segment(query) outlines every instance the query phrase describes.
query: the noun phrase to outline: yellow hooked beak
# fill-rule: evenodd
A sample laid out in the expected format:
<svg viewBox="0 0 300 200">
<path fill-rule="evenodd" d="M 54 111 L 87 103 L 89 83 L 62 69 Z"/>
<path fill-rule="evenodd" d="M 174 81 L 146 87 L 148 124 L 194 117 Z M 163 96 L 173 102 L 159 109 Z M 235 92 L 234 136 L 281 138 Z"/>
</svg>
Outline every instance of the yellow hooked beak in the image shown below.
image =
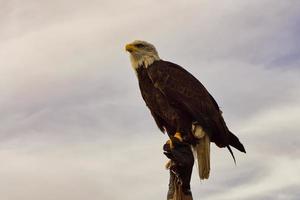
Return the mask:
<svg viewBox="0 0 300 200">
<path fill-rule="evenodd" d="M 131 52 L 136 51 L 139 49 L 135 46 L 131 44 L 127 44 L 125 47 L 125 50 L 131 53 Z"/>
</svg>

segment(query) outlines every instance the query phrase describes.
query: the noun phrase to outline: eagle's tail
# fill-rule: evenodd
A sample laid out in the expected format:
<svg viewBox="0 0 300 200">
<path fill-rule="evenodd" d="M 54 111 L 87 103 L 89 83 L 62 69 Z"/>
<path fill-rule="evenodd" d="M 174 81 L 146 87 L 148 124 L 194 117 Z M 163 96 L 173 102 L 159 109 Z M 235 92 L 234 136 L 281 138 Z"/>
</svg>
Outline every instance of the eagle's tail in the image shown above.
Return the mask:
<svg viewBox="0 0 300 200">
<path fill-rule="evenodd" d="M 239 140 L 233 133 L 229 131 L 229 145 L 227 145 L 227 149 L 228 149 L 233 159 L 235 164 L 236 164 L 236 160 L 232 150 L 230 147 L 231 146 L 237 149 L 242 152 L 246 153 L 246 151 L 243 145 Z"/>
<path fill-rule="evenodd" d="M 238 137 L 237 137 L 231 132 L 229 132 L 229 141 L 230 139 L 229 145 L 237 149 L 242 152 L 246 153 L 246 151 L 243 145 L 239 140 Z"/>
<path fill-rule="evenodd" d="M 229 145 L 228 144 L 227 148 L 229 151 L 234 161 L 234 162 L 236 166 L 236 160 L 232 150 L 231 149 Z"/>
<path fill-rule="evenodd" d="M 200 180 L 207 179 L 209 178 L 210 170 L 210 140 L 208 134 L 203 130 L 201 126 L 197 125 L 196 124 L 193 128 L 193 132 L 194 136 L 200 141 L 195 145 L 193 146 L 193 150 L 198 163 L 198 169 Z"/>
</svg>

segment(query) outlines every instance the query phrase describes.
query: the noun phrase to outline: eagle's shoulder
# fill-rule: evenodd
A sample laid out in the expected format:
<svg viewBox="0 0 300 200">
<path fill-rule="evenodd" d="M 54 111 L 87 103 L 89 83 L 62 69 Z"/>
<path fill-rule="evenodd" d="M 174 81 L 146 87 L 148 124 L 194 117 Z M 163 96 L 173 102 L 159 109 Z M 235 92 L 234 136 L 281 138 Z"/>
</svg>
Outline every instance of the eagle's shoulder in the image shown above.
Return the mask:
<svg viewBox="0 0 300 200">
<path fill-rule="evenodd" d="M 198 79 L 185 69 L 179 65 L 171 62 L 162 60 L 157 60 L 152 65 L 148 66 L 147 70 L 149 75 L 154 83 L 159 81 L 161 88 L 170 87 L 178 91 L 179 93 L 182 92 L 193 98 L 199 98 L 213 104 L 216 109 L 219 110 L 219 106 L 215 100 L 212 96 Z"/>
<path fill-rule="evenodd" d="M 152 65 L 148 66 L 147 70 L 149 75 L 154 82 L 159 81 L 157 80 L 163 81 L 161 80 L 172 82 L 176 85 L 175 86 L 181 87 L 185 87 L 187 89 L 185 90 L 195 89 L 195 85 L 196 86 L 199 86 L 197 88 L 201 90 L 202 91 L 197 91 L 201 93 L 204 91 L 202 90 L 206 90 L 200 81 L 189 72 L 185 69 L 179 65 L 171 62 L 170 61 L 158 60 L 159 61 L 155 61 Z"/>
<path fill-rule="evenodd" d="M 169 61 L 161 60 L 157 60 L 154 62 L 149 66 L 148 65 L 148 69 L 155 69 L 167 71 L 170 70 L 175 71 L 179 71 L 192 75 L 189 72 L 179 65 Z"/>
<path fill-rule="evenodd" d="M 167 79 L 174 79 L 174 81 L 179 82 L 184 81 L 184 82 L 192 84 L 192 82 L 197 82 L 197 84 L 201 84 L 194 76 L 182 67 L 179 65 L 169 61 L 159 60 L 158 60 L 154 62 L 149 66 L 148 66 L 147 70 L 150 76 L 153 80 L 158 79 L 162 79 L 160 78 Z"/>
</svg>

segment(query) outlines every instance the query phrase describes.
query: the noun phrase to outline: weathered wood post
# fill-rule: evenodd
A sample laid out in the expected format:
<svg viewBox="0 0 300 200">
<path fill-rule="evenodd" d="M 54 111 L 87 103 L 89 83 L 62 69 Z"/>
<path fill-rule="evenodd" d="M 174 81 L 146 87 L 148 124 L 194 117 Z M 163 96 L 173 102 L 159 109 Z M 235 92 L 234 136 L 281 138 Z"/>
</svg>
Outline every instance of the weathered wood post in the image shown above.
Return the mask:
<svg viewBox="0 0 300 200">
<path fill-rule="evenodd" d="M 194 157 L 191 148 L 189 144 L 184 142 L 180 142 L 177 138 L 172 138 L 172 144 L 173 142 L 172 149 L 169 142 L 166 143 L 163 148 L 164 149 L 164 153 L 171 161 L 166 165 L 170 172 L 169 189 L 168 191 L 167 200 L 192 200 L 192 194 L 190 188 L 190 184 L 192 172 L 194 161 Z"/>
</svg>

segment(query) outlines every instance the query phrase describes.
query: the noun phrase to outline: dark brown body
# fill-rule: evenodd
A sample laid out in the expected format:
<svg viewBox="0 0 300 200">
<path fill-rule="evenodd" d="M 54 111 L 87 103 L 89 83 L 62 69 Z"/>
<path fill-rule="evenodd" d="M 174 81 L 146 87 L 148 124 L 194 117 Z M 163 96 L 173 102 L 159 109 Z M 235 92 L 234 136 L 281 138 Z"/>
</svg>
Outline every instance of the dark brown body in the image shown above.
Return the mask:
<svg viewBox="0 0 300 200">
<path fill-rule="evenodd" d="M 178 132 L 182 133 L 184 137 L 191 134 L 192 124 L 192 118 L 186 113 L 175 106 L 175 102 L 168 101 L 168 100 L 158 88 L 154 87 L 153 83 L 149 77 L 146 69 L 142 67 L 137 70 L 139 84 L 142 96 L 154 119 L 157 125 L 162 132 L 167 132 L 169 136 L 174 136 L 175 133 Z"/>
<path fill-rule="evenodd" d="M 181 67 L 173 63 L 161 60 L 155 62 L 146 68 L 142 66 L 137 69 L 139 84 L 142 96 L 151 113 L 155 120 L 157 125 L 162 132 L 166 131 L 169 135 L 173 135 L 177 132 L 181 133 L 186 141 L 191 142 L 195 142 L 191 132 L 193 123 L 196 123 L 202 126 L 204 130 L 208 133 L 211 140 L 213 142 L 220 147 L 232 146 L 245 153 L 245 149 L 236 136 L 230 132 L 226 125 L 221 112 L 217 103 L 201 83 L 191 74 Z"/>
</svg>

